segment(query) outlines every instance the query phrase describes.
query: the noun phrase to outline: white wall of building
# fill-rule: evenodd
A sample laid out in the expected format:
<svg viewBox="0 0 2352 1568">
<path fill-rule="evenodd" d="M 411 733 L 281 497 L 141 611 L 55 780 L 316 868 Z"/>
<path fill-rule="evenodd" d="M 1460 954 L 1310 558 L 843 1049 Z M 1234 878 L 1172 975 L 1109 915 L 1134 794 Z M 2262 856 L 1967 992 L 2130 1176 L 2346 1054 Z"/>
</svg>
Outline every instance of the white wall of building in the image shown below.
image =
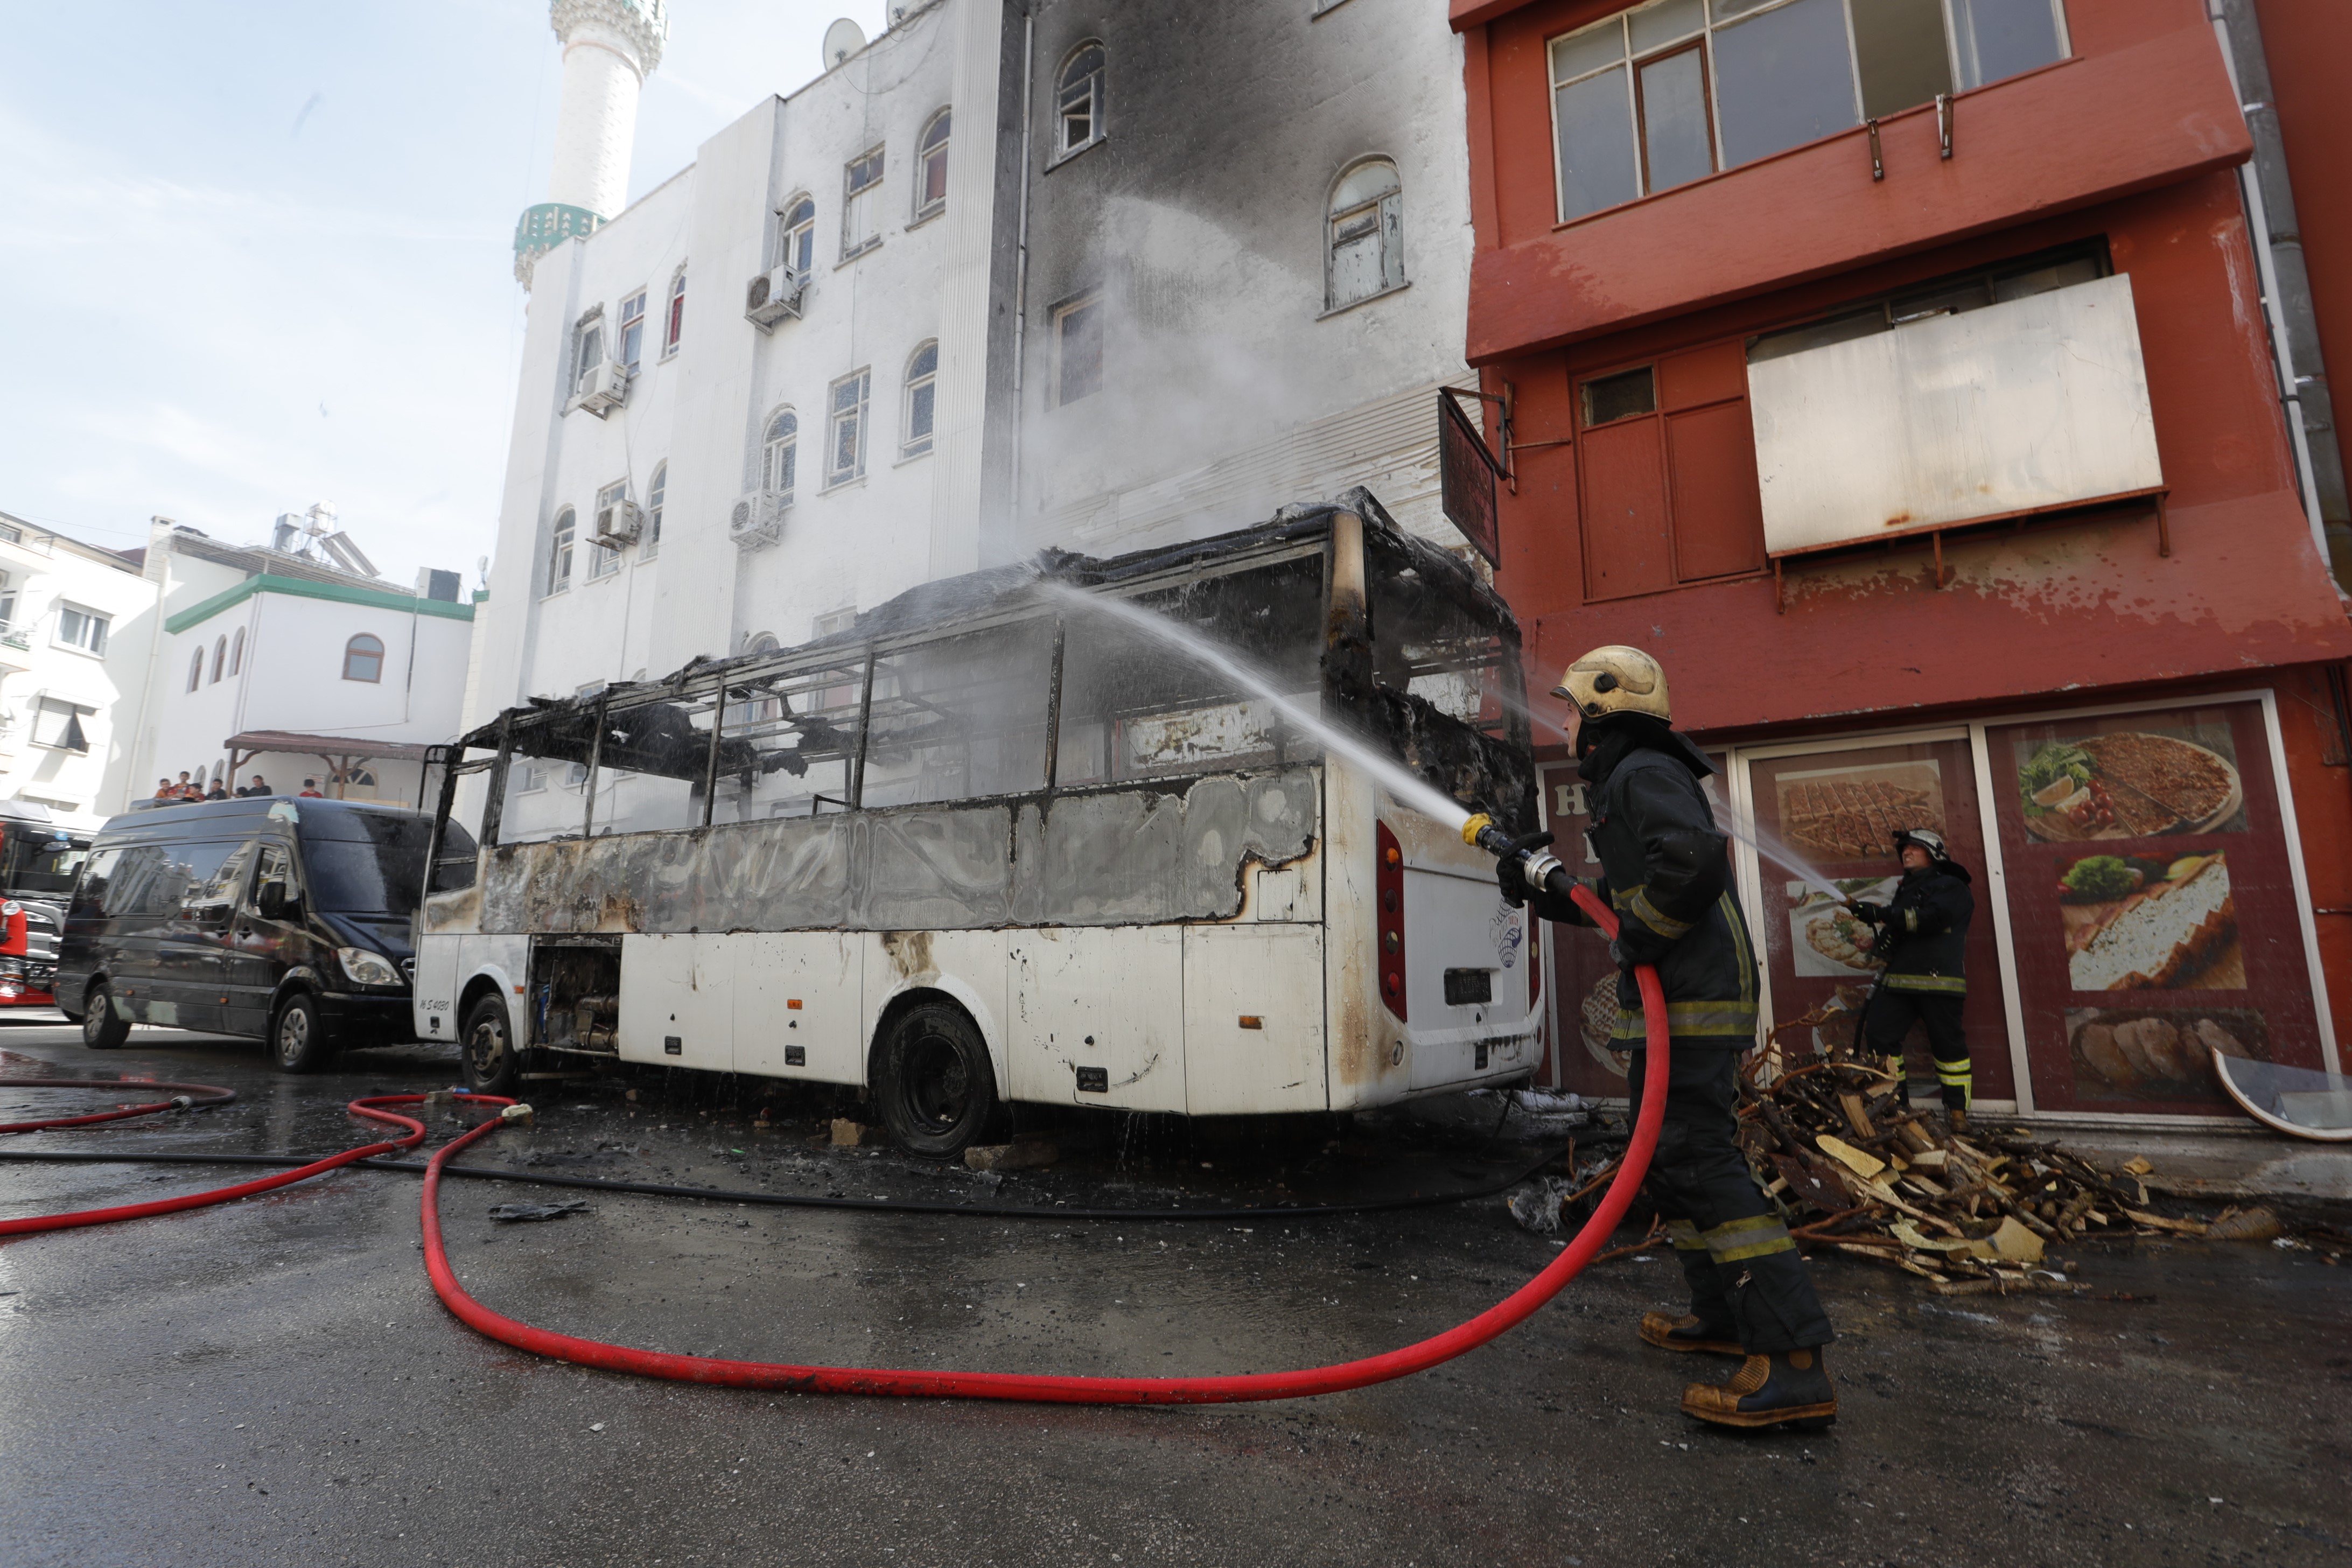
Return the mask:
<svg viewBox="0 0 2352 1568">
<path fill-rule="evenodd" d="M 131 561 L 12 519 L 0 520 L 0 573 L 5 573 L 5 630 L 0 632 L 0 796 L 26 799 L 50 808 L 70 826 L 91 826 L 121 810 L 136 784 L 138 718 L 156 616 L 157 592 Z M 61 746 L 65 704 L 74 707 L 88 750 L 79 752 Z M 106 623 L 99 651 L 91 650 L 86 625 L 66 620 L 66 613 L 97 616 Z"/>
</svg>

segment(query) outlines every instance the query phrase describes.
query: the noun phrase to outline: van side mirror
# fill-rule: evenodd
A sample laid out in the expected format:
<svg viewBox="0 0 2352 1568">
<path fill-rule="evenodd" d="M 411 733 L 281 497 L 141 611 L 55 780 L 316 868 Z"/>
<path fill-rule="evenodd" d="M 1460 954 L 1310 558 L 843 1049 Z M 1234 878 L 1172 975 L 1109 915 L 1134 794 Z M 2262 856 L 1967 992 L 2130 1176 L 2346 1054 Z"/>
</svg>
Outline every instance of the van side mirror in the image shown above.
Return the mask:
<svg viewBox="0 0 2352 1568">
<path fill-rule="evenodd" d="M 281 879 L 273 879 L 259 885 L 256 899 L 257 910 L 266 919 L 285 920 L 299 911 L 299 901 L 289 898 L 287 884 Z"/>
</svg>

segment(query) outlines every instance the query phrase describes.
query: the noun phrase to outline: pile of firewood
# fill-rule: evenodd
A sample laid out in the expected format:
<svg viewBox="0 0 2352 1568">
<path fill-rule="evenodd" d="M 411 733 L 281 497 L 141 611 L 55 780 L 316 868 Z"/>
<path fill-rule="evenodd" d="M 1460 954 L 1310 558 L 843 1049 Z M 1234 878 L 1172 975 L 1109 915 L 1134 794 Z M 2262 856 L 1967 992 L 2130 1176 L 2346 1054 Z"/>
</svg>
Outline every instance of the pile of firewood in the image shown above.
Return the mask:
<svg viewBox="0 0 2352 1568">
<path fill-rule="evenodd" d="M 1789 1066 L 1766 1082 L 1742 1079 L 1738 1141 L 1760 1184 L 1781 1209 L 1799 1241 L 1827 1246 L 1920 1276 L 1943 1294 L 2083 1289 L 2043 1262 L 2047 1248 L 2092 1237 L 2152 1230 L 2261 1241 L 2279 1235 L 2278 1220 L 2263 1209 L 2225 1215 L 2210 1225 L 2152 1214 L 2142 1161 L 2113 1175 L 2053 1142 L 1979 1130 L 1955 1135 L 1939 1111 L 1911 1109 L 1899 1079 L 1856 1061 L 1811 1058 Z"/>
</svg>

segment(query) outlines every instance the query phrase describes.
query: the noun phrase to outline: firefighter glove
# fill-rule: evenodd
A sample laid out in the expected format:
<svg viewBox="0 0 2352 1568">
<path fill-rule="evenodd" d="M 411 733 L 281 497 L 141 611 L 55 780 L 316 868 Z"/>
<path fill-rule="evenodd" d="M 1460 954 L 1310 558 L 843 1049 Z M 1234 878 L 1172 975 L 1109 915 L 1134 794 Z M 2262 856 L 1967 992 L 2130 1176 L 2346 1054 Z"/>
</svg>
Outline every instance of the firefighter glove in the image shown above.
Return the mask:
<svg viewBox="0 0 2352 1568">
<path fill-rule="evenodd" d="M 1888 920 L 1890 911 L 1886 906 L 1866 901 L 1850 901 L 1847 907 L 1855 918 L 1874 925 L 1882 925 Z"/>
<path fill-rule="evenodd" d="M 1640 965 L 1654 965 L 1664 958 L 1673 946 L 1673 941 L 1643 926 L 1637 919 L 1623 918 L 1617 938 L 1612 943 L 1612 955 L 1621 971 L 1629 971 Z"/>
<path fill-rule="evenodd" d="M 1496 875 L 1502 898 L 1514 908 L 1523 906 L 1529 892 L 1541 890 L 1549 872 L 1559 866 L 1557 858 L 1542 851 L 1555 840 L 1553 833 L 1540 832 L 1516 838 L 1498 858 Z"/>
</svg>

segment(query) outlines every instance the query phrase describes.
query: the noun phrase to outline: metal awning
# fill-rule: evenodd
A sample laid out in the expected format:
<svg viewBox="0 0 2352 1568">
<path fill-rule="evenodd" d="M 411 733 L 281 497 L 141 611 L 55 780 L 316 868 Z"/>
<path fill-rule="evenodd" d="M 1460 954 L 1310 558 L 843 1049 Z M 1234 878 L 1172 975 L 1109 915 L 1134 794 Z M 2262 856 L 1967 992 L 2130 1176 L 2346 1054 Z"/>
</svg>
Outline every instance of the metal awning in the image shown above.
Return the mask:
<svg viewBox="0 0 2352 1568">
<path fill-rule="evenodd" d="M 229 777 L 233 785 L 252 758 L 266 753 L 315 754 L 325 763 L 332 795 L 338 799 L 362 765 L 370 762 L 425 763 L 430 749 L 426 744 L 367 738 L 285 731 L 263 731 L 236 733 L 223 742 L 230 753 Z"/>
</svg>

